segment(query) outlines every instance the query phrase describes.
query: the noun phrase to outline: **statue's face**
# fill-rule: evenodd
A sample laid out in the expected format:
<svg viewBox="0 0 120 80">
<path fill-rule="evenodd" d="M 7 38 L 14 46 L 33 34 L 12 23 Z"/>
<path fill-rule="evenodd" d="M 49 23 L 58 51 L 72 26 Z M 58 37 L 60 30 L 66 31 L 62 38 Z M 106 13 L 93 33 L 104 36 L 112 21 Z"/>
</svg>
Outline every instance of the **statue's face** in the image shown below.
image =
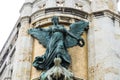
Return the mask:
<svg viewBox="0 0 120 80">
<path fill-rule="evenodd" d="M 54 16 L 52 19 L 52 22 L 56 24 L 59 22 L 58 17 Z"/>
</svg>

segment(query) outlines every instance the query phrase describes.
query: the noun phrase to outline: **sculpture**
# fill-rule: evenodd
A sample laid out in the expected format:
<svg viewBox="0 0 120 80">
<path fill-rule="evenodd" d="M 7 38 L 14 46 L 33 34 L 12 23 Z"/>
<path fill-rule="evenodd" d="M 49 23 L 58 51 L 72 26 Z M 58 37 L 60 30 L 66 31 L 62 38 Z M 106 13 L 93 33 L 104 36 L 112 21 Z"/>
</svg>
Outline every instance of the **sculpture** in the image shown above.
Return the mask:
<svg viewBox="0 0 120 80">
<path fill-rule="evenodd" d="M 33 63 L 33 66 L 38 70 L 47 70 L 54 66 L 54 59 L 56 58 L 60 58 L 62 60 L 61 65 L 63 67 L 67 69 L 71 62 L 71 59 L 69 54 L 68 53 L 67 48 L 72 47 L 78 45 L 81 47 L 83 47 L 85 42 L 84 41 L 82 37 L 81 36 L 84 31 L 88 29 L 88 22 L 86 22 L 82 20 L 78 22 L 76 22 L 70 25 L 70 30 L 66 30 L 63 25 L 59 25 L 58 23 L 59 23 L 58 17 L 54 16 L 52 19 L 53 25 L 48 28 L 49 29 L 40 28 L 40 26 L 36 27 L 37 28 L 33 28 L 29 30 L 28 29 L 28 33 L 39 41 L 46 49 L 46 51 L 44 55 L 36 57 Z"/>
<path fill-rule="evenodd" d="M 55 58 L 54 61 L 54 66 L 48 70 L 43 72 L 42 73 L 39 80 L 74 80 L 74 76 L 73 73 L 72 73 L 68 70 L 60 65 L 61 61 L 61 59 L 59 58 Z"/>
</svg>

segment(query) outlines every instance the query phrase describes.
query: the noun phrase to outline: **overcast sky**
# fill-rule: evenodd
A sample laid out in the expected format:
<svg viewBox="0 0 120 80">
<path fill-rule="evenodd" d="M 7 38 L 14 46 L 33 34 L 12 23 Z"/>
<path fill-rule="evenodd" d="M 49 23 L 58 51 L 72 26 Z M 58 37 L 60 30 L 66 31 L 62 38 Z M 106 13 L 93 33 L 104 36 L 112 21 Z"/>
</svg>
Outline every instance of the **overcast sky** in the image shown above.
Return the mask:
<svg viewBox="0 0 120 80">
<path fill-rule="evenodd" d="M 19 11 L 23 4 L 25 0 L 1 0 L 0 5 L 0 52 L 2 48 L 7 39 L 11 32 L 19 16 Z M 119 6 L 120 8 L 120 2 L 118 6 Z M 120 10 L 120 9 L 119 7 L 119 12 Z"/>
<path fill-rule="evenodd" d="M 11 32 L 15 24 L 19 17 L 19 11 L 25 0 L 1 0 L 0 3 L 0 52 L 2 48 L 7 39 Z"/>
</svg>

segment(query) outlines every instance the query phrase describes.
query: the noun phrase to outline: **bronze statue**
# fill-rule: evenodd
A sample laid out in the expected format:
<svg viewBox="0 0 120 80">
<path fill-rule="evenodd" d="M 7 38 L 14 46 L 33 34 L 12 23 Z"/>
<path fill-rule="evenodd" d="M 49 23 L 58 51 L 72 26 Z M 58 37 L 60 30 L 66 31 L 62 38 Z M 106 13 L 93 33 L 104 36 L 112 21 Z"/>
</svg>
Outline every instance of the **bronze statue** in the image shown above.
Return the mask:
<svg viewBox="0 0 120 80">
<path fill-rule="evenodd" d="M 70 25 L 70 30 L 66 30 L 63 25 L 59 25 L 58 23 L 59 23 L 58 17 L 54 16 L 52 19 L 53 25 L 48 28 L 49 29 L 40 28 L 40 26 L 36 27 L 37 28 L 33 28 L 29 30 L 28 31 L 29 35 L 30 34 L 40 42 L 46 49 L 46 51 L 44 55 L 36 57 L 33 63 L 33 65 L 36 69 L 41 70 L 47 70 L 51 68 L 51 67 L 55 65 L 54 64 L 53 62 L 56 57 L 62 58 L 60 59 L 62 60 L 61 64 L 63 67 L 68 68 L 69 64 L 70 66 L 71 60 L 70 55 L 68 53 L 67 48 L 72 47 L 78 45 L 81 47 L 85 46 L 84 45 L 84 41 L 82 37 L 81 36 L 84 31 L 88 29 L 88 22 L 86 22 L 82 20 L 78 22 L 76 22 Z"/>
</svg>

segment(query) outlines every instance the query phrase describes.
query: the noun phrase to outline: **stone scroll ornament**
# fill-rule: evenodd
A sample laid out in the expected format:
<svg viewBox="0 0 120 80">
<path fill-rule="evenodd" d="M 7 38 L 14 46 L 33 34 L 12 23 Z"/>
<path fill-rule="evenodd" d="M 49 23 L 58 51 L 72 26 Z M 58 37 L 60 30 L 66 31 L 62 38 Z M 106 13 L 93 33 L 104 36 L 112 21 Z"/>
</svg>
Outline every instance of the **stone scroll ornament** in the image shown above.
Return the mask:
<svg viewBox="0 0 120 80">
<path fill-rule="evenodd" d="M 57 62 L 61 65 L 59 66 L 64 68 L 62 69 L 61 67 L 61 70 L 65 71 L 66 68 L 66 72 L 71 62 L 71 59 L 67 49 L 68 48 L 78 45 L 81 47 L 82 47 L 86 44 L 85 43 L 82 37 L 80 36 L 84 33 L 83 32 L 88 30 L 88 27 L 89 23 L 82 20 L 81 20 L 78 22 L 76 22 L 70 25 L 70 29 L 69 30 L 65 30 L 67 29 L 62 25 L 59 25 L 59 20 L 57 16 L 53 16 L 52 19 L 53 25 L 46 29 L 42 28 L 39 26 L 35 28 L 29 29 L 28 32 L 32 37 L 37 39 L 41 45 L 42 44 L 46 49 L 46 52 L 41 56 L 37 56 L 34 61 L 33 64 L 34 67 L 38 70 L 42 70 L 46 71 L 41 74 L 41 78 L 40 80 L 60 80 L 63 78 L 59 79 L 55 79 L 49 78 L 49 79 L 47 78 L 50 71 L 54 71 L 53 68 Z M 62 72 L 61 75 L 63 75 Z M 71 80 L 73 79 L 68 79 Z M 72 75 L 71 73 L 70 75 Z M 50 77 L 50 75 L 48 76 Z M 69 71 L 68 72 L 69 74 Z"/>
</svg>

